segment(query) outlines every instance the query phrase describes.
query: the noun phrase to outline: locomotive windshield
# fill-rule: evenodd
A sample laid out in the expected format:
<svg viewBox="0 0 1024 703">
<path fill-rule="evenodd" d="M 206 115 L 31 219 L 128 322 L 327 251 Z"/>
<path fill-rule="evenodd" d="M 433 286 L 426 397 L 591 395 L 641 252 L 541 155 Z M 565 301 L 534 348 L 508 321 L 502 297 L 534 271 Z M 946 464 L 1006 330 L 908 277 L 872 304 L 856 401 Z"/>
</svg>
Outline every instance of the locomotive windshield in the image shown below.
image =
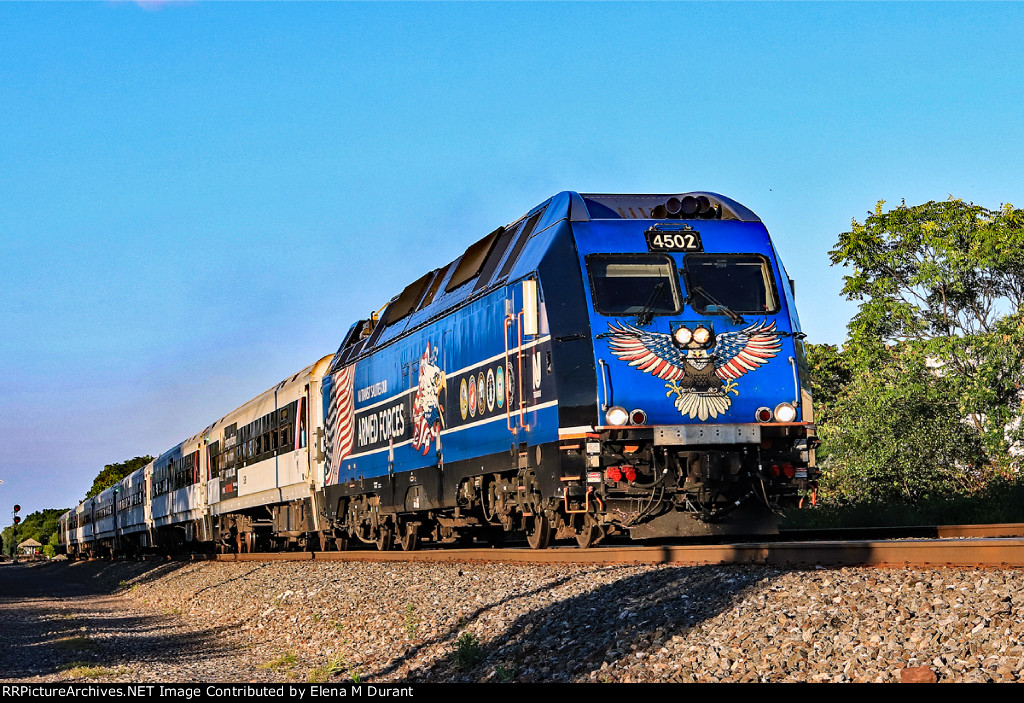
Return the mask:
<svg viewBox="0 0 1024 703">
<path fill-rule="evenodd" d="M 691 254 L 686 257 L 684 265 L 690 302 L 696 311 L 703 314 L 724 314 L 735 313 L 760 314 L 778 312 L 778 305 L 772 281 L 772 272 L 767 260 L 760 255 L 721 255 Z"/>
<path fill-rule="evenodd" d="M 675 265 L 669 257 L 658 255 L 594 255 L 587 258 L 594 300 L 598 312 L 607 315 L 647 315 L 676 313 L 681 307 Z"/>
</svg>

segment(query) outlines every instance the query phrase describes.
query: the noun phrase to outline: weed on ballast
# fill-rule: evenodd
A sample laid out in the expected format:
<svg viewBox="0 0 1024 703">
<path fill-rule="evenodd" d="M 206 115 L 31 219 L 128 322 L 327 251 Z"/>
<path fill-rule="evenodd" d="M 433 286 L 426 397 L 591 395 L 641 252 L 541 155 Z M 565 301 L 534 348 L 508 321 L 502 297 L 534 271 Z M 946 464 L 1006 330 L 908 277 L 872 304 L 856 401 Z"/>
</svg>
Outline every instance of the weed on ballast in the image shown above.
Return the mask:
<svg viewBox="0 0 1024 703">
<path fill-rule="evenodd" d="M 495 667 L 495 674 L 500 682 L 505 683 L 514 681 L 518 675 L 518 669 L 513 663 L 508 666 L 499 665 Z"/>
<path fill-rule="evenodd" d="M 484 659 L 484 652 L 478 640 L 472 633 L 464 632 L 455 641 L 454 665 L 457 670 L 462 671 L 468 670 Z"/>
<path fill-rule="evenodd" d="M 343 655 L 337 655 L 324 665 L 311 670 L 307 679 L 307 683 L 327 683 L 332 678 L 346 673 L 353 683 L 361 683 L 361 674 L 359 670 L 347 666 L 347 663 Z"/>
<path fill-rule="evenodd" d="M 291 652 L 286 652 L 277 658 L 264 664 L 259 665 L 259 668 L 268 669 L 289 669 L 295 666 L 298 660 L 295 654 Z"/>
<path fill-rule="evenodd" d="M 343 657 L 339 655 L 324 665 L 311 670 L 307 680 L 308 683 L 327 683 L 331 677 L 338 676 L 344 669 L 345 662 Z"/>
<path fill-rule="evenodd" d="M 406 606 L 403 621 L 406 633 L 409 639 L 414 639 L 418 631 L 421 620 L 414 605 L 410 603 Z"/>
</svg>

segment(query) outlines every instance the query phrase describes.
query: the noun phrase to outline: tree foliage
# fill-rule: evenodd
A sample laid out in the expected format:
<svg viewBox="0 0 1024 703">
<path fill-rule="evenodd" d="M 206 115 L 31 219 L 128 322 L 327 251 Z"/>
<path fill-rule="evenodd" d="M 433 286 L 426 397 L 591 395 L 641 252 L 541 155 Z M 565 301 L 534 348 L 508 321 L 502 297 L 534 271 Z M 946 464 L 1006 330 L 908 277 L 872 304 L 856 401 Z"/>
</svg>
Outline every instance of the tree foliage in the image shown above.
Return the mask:
<svg viewBox="0 0 1024 703">
<path fill-rule="evenodd" d="M 812 346 L 809 353 L 822 445 L 818 463 L 826 470 L 824 486 L 828 497 L 839 502 L 870 501 L 918 501 L 946 495 L 978 493 L 996 476 L 1009 477 L 1016 469 L 1014 447 L 1019 440 L 1024 358 L 1024 215 L 1009 204 L 993 210 L 952 199 L 884 211 L 882 201 L 863 223 L 854 221 L 830 253 L 833 264 L 849 267 L 842 293 L 860 304 L 848 327 L 848 338 L 842 349 L 824 345 Z"/>
<path fill-rule="evenodd" d="M 154 458 L 149 455 L 130 459 L 124 462 L 105 465 L 103 469 L 94 480 L 93 484 L 86 496 L 87 499 L 98 494 L 102 491 L 118 482 L 122 479 L 151 462 Z"/>
<path fill-rule="evenodd" d="M 17 544 L 30 539 L 35 539 L 42 545 L 47 545 L 58 536 L 58 518 L 69 509 L 47 509 L 29 514 L 19 525 L 6 527 L 2 532 L 3 548 L 3 554 L 14 555 Z"/>
<path fill-rule="evenodd" d="M 983 488 L 988 478 L 988 458 L 978 432 L 963 419 L 950 378 L 933 373 L 919 349 L 909 346 L 889 347 L 885 353 L 874 356 L 875 363 L 859 366 L 851 364 L 848 380 L 836 394 L 821 405 L 819 432 L 823 442 L 818 464 L 827 470 L 826 483 L 829 500 L 839 503 L 868 502 L 915 502 L 943 497 L 949 493 L 968 494 Z M 822 366 L 814 367 L 819 374 Z"/>
<path fill-rule="evenodd" d="M 871 345 L 880 341 L 933 340 L 989 334 L 1004 315 L 1019 310 L 1024 302 L 1024 213 L 1007 204 L 996 212 L 952 198 L 942 202 L 932 201 L 912 208 L 905 205 L 883 212 L 883 200 L 862 224 L 854 219 L 850 231 L 842 233 L 835 248 L 830 253 L 832 262 L 851 268 L 842 292 L 847 298 L 862 301 L 849 329 L 852 342 Z"/>
</svg>

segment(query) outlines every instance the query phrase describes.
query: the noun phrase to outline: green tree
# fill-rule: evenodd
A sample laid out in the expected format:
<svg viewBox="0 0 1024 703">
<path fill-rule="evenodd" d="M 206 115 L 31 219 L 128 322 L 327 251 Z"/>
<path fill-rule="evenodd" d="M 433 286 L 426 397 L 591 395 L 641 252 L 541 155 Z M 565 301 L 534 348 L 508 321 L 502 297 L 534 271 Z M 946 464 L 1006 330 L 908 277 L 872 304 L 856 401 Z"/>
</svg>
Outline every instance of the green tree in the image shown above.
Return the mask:
<svg viewBox="0 0 1024 703">
<path fill-rule="evenodd" d="M 44 555 L 50 558 L 56 555 L 59 549 L 59 532 L 54 532 L 51 536 L 48 542 L 44 545 L 43 550 Z"/>
<path fill-rule="evenodd" d="M 882 201 L 862 224 L 855 220 L 830 253 L 833 264 L 848 267 L 843 294 L 860 303 L 842 350 L 820 344 L 809 353 L 823 442 L 819 464 L 827 471 L 823 487 L 834 500 L 917 501 L 940 494 L 978 492 L 997 474 L 1008 474 L 1014 469 L 1011 448 L 1020 416 L 1024 358 L 1024 213 L 1008 204 L 994 211 L 952 199 L 884 211 Z"/>
<path fill-rule="evenodd" d="M 87 494 L 86 498 L 92 497 L 139 469 L 145 466 L 154 459 L 149 455 L 130 459 L 124 462 L 105 465 L 103 470 L 97 475 L 92 486 Z"/>
<path fill-rule="evenodd" d="M 15 548 L 17 543 L 15 535 L 15 529 L 12 525 L 3 529 L 2 534 L 2 554 L 9 556 L 13 556 L 15 552 Z"/>
<path fill-rule="evenodd" d="M 841 234 L 835 248 L 830 253 L 832 262 L 852 269 L 845 278 L 843 294 L 862 303 L 849 328 L 851 340 L 860 345 L 872 345 L 885 341 L 935 341 L 989 334 L 1006 314 L 1020 310 L 1024 300 L 1024 213 L 1008 204 L 995 211 L 954 199 L 909 207 L 904 204 L 885 212 L 881 200 L 863 224 L 854 219 L 850 231 Z M 957 364 L 970 364 L 970 358 L 961 357 L 948 360 Z"/>
<path fill-rule="evenodd" d="M 58 518 L 69 509 L 46 509 L 27 515 L 15 531 L 15 526 L 10 526 L 4 529 L 2 535 L 4 553 L 10 555 L 15 553 L 17 544 L 33 538 L 45 546 L 58 536 Z"/>
<path fill-rule="evenodd" d="M 854 376 L 849 354 L 844 354 L 843 350 L 833 345 L 823 344 L 806 344 L 807 361 L 811 371 L 812 392 L 814 400 L 815 415 L 819 424 L 827 422 L 834 412 L 835 405 L 844 389 Z"/>
<path fill-rule="evenodd" d="M 845 385 L 822 411 L 819 433 L 823 443 L 818 462 L 825 471 L 825 497 L 832 503 L 872 502 L 877 503 L 905 502 L 910 503 L 945 497 L 953 493 L 962 495 L 978 492 L 987 482 L 988 458 L 976 429 L 964 421 L 949 377 L 936 374 L 929 368 L 920 349 L 910 345 L 892 346 L 873 357 L 874 363 L 857 367 Z"/>
</svg>

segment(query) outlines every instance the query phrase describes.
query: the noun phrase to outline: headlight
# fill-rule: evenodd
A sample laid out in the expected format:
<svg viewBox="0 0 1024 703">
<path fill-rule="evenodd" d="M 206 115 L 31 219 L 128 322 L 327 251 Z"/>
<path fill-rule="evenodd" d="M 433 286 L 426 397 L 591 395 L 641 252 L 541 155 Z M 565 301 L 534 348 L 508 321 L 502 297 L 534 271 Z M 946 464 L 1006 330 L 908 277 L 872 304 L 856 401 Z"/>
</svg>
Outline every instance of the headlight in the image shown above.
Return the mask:
<svg viewBox="0 0 1024 703">
<path fill-rule="evenodd" d="M 680 346 L 684 346 L 688 344 L 693 337 L 693 333 L 688 328 L 680 326 L 673 333 L 674 341 Z"/>
<path fill-rule="evenodd" d="M 618 426 L 624 425 L 628 422 L 629 416 L 628 412 L 623 408 L 619 406 L 613 406 L 606 411 L 606 424 Z"/>
<path fill-rule="evenodd" d="M 705 327 L 698 327 L 693 333 L 693 341 L 702 345 L 706 344 L 710 339 L 710 331 Z"/>
<path fill-rule="evenodd" d="M 793 405 L 786 403 L 781 403 L 774 409 L 774 414 L 777 422 L 787 423 L 792 422 L 796 419 L 796 410 Z"/>
</svg>

